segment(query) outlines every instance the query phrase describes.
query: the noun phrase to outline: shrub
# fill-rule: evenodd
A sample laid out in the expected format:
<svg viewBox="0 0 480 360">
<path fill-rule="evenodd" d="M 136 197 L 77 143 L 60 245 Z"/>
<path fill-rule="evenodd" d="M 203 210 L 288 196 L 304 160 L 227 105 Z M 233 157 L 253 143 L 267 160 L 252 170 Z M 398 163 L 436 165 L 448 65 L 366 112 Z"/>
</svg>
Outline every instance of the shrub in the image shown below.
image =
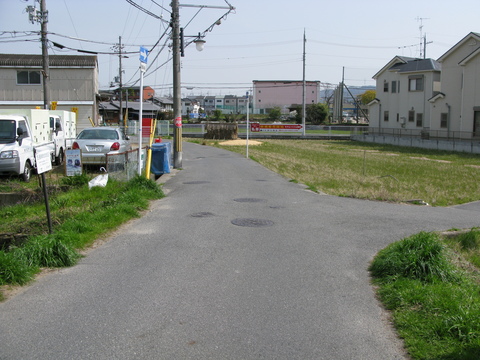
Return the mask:
<svg viewBox="0 0 480 360">
<path fill-rule="evenodd" d="M 480 231 L 472 229 L 468 232 L 459 235 L 458 240 L 463 250 L 475 250 L 479 248 L 480 242 Z"/>
<path fill-rule="evenodd" d="M 449 281 L 456 279 L 452 265 L 448 262 L 443 245 L 439 240 L 438 235 L 434 233 L 421 232 L 401 241 L 392 244 L 380 251 L 370 266 L 370 270 L 373 277 L 380 278 L 394 278 L 403 277 L 428 282 L 436 280 Z"/>
<path fill-rule="evenodd" d="M 17 257 L 21 259 L 30 266 L 45 267 L 65 267 L 74 265 L 80 256 L 76 251 L 62 242 L 56 236 L 38 236 L 36 237 L 32 237 L 28 243 L 24 247 L 16 249 Z"/>
<path fill-rule="evenodd" d="M 0 251 L 0 285 L 11 284 L 17 284 L 22 285 L 28 282 L 33 279 L 33 276 L 37 270 L 36 268 L 32 268 L 27 265 L 22 259 L 18 259 L 13 252 L 8 252 Z"/>
</svg>

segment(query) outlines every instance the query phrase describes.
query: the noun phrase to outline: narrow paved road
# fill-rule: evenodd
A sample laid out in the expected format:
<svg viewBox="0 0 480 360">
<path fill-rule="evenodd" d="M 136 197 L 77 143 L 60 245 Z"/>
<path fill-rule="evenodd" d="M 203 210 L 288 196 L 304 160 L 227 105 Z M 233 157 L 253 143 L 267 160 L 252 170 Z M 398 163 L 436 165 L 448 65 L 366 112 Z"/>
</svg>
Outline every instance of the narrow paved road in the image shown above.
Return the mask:
<svg viewBox="0 0 480 360">
<path fill-rule="evenodd" d="M 164 187 L 169 196 L 155 203 L 146 215 L 123 228 L 104 245 L 91 252 L 75 267 L 61 270 L 40 279 L 15 297 L 0 305 L 0 359 L 286 359 L 363 359 L 367 360 L 404 359 L 402 344 L 395 336 L 369 282 L 368 264 L 376 252 L 392 242 L 419 231 L 480 226 L 478 207 L 474 205 L 456 208 L 433 208 L 391 204 L 314 194 L 253 162 L 233 153 L 199 145 L 184 143 L 184 169 L 168 180 Z"/>
</svg>

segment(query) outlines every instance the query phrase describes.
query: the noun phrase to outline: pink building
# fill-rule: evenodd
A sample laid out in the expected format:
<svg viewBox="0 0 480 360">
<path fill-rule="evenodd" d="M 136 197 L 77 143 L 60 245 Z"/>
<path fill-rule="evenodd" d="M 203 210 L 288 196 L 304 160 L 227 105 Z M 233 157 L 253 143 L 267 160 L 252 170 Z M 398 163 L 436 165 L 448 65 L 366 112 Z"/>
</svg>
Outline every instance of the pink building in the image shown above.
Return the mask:
<svg viewBox="0 0 480 360">
<path fill-rule="evenodd" d="M 253 80 L 253 108 L 254 113 L 261 114 L 267 113 L 268 110 L 276 107 L 280 107 L 283 113 L 288 113 L 288 108 L 295 104 L 301 105 L 303 101 L 303 81 L 284 81 L 280 80 L 272 81 L 267 81 Z M 320 81 L 306 81 L 306 104 L 313 104 L 319 102 L 320 94 Z"/>
</svg>

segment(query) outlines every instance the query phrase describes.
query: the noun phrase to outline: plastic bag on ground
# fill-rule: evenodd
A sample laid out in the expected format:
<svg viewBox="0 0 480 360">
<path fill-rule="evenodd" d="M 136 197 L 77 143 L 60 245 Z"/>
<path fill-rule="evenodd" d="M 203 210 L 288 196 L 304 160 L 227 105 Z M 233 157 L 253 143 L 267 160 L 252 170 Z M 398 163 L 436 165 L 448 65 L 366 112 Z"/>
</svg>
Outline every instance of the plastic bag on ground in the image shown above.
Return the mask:
<svg viewBox="0 0 480 360">
<path fill-rule="evenodd" d="M 106 169 L 103 167 L 101 167 L 100 170 L 105 172 L 105 174 L 102 174 L 97 176 L 91 180 L 90 180 L 88 184 L 90 189 L 93 187 L 97 186 L 104 187 L 107 185 L 108 179 L 108 173 L 106 173 Z"/>
</svg>

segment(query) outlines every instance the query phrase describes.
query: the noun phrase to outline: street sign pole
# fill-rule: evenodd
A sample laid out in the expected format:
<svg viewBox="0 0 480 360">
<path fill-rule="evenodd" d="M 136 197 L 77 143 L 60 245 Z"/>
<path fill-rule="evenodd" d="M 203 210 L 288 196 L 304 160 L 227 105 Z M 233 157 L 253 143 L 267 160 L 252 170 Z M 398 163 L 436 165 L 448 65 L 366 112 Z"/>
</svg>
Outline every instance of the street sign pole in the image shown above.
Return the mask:
<svg viewBox="0 0 480 360">
<path fill-rule="evenodd" d="M 249 92 L 246 93 L 247 107 L 247 115 L 246 122 L 247 126 L 246 145 L 246 157 L 248 160 L 249 156 L 249 133 L 250 129 L 249 120 Z"/>
<path fill-rule="evenodd" d="M 148 50 L 142 46 L 140 49 L 140 97 L 139 120 L 139 129 L 138 133 L 139 138 L 138 143 L 139 141 L 138 167 L 138 175 L 141 176 L 142 174 L 142 143 L 143 131 L 142 127 L 143 121 L 143 88 L 144 74 L 146 70 L 146 65 L 148 57 Z"/>
</svg>

